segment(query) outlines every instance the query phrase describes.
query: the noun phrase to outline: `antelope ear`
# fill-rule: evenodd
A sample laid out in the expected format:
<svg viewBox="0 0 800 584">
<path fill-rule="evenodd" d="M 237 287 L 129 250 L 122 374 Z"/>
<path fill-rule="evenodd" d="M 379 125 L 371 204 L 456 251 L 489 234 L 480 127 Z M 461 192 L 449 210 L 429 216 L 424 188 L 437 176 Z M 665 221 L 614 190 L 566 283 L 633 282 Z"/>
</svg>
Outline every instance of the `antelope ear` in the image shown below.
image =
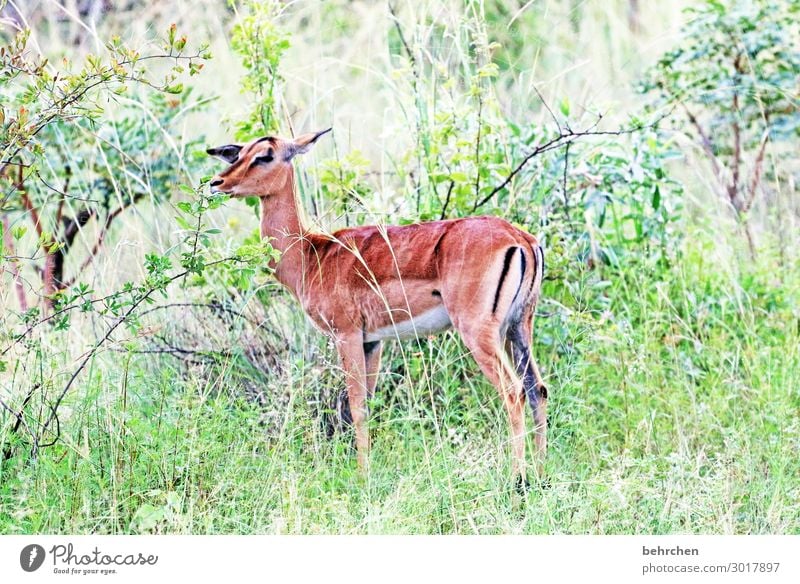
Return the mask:
<svg viewBox="0 0 800 584">
<path fill-rule="evenodd" d="M 239 154 L 243 147 L 242 145 L 237 145 L 231 144 L 213 148 L 206 149 L 206 153 L 230 164 L 238 160 Z"/>
<path fill-rule="evenodd" d="M 332 128 L 313 133 L 309 133 L 298 136 L 291 144 L 290 153 L 290 158 L 297 154 L 303 154 L 309 151 L 320 137 L 329 132 L 331 132 Z"/>
</svg>

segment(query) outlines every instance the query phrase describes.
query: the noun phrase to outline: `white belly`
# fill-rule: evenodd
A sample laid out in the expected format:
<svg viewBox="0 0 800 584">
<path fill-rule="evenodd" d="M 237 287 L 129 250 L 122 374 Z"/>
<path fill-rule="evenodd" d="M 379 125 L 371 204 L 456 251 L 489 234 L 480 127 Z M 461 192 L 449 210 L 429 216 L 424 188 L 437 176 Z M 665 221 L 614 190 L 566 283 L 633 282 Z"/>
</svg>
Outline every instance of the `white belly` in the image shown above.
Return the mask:
<svg viewBox="0 0 800 584">
<path fill-rule="evenodd" d="M 420 314 L 411 319 L 398 322 L 391 325 L 367 332 L 364 341 L 369 342 L 387 339 L 405 339 L 421 337 L 448 329 L 452 325 L 448 313 L 442 305 Z"/>
</svg>

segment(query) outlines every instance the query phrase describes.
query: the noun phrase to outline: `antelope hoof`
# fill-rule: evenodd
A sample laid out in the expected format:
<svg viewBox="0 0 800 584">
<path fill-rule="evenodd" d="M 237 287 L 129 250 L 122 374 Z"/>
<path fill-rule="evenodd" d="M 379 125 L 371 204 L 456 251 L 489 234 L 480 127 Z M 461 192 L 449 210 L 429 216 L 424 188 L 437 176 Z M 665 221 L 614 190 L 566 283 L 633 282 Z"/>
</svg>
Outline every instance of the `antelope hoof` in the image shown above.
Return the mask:
<svg viewBox="0 0 800 584">
<path fill-rule="evenodd" d="M 338 433 L 343 433 L 353 426 L 353 421 L 349 406 L 349 402 L 346 390 L 345 390 L 336 395 L 329 409 L 322 414 L 321 422 L 326 438 L 330 440 Z"/>
<path fill-rule="evenodd" d="M 529 491 L 531 487 L 531 483 L 527 477 L 522 475 L 516 475 L 514 486 L 515 491 L 521 496 L 525 496 Z"/>
<path fill-rule="evenodd" d="M 528 478 L 521 475 L 517 475 L 514 484 L 514 489 L 519 495 L 524 496 L 534 487 L 534 484 Z M 535 481 L 535 485 L 539 490 L 544 491 L 551 488 L 551 483 L 548 477 L 544 477 Z"/>
<path fill-rule="evenodd" d="M 336 412 L 338 417 L 339 427 L 340 430 L 344 430 L 349 427 L 352 427 L 353 423 L 353 419 L 349 404 L 348 394 L 346 390 L 344 390 L 338 394 L 336 401 Z"/>
</svg>

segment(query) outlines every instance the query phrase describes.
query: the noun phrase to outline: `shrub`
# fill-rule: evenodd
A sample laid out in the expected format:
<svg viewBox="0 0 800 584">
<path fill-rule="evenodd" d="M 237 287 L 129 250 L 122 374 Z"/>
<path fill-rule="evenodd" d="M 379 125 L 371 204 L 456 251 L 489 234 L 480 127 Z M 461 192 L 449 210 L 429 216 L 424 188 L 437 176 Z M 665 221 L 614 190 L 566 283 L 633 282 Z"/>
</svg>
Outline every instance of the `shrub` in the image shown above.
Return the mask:
<svg viewBox="0 0 800 584">
<path fill-rule="evenodd" d="M 691 137 L 708 162 L 719 194 L 729 203 L 739 221 L 747 227 L 748 215 L 764 185 L 763 176 L 773 171 L 767 167 L 768 150 L 777 160 L 795 156 L 791 149 L 780 149 L 777 145 L 800 135 L 800 112 L 797 80 L 800 75 L 800 3 L 796 0 L 705 0 L 687 9 L 690 19 L 683 29 L 679 45 L 666 53 L 650 71 L 641 89 L 653 97 L 654 108 L 675 108 L 678 129 Z M 746 229 L 752 252 L 754 249 L 750 230 Z"/>
</svg>

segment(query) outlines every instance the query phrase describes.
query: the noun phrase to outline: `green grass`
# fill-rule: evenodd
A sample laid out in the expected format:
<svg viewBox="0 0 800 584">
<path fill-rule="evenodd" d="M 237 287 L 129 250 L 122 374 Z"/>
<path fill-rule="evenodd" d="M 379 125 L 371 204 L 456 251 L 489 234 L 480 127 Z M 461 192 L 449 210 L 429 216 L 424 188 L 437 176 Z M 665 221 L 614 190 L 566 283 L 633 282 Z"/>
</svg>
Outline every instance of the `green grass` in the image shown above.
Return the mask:
<svg viewBox="0 0 800 584">
<path fill-rule="evenodd" d="M 327 386 L 342 387 L 328 352 L 310 359 L 290 354 L 280 375 L 263 380 L 267 392 L 285 392 L 290 399 L 273 411 L 242 398 L 234 365 L 216 370 L 186 369 L 165 357 L 102 355 L 70 399 L 59 444 L 43 450 L 35 463 L 20 455 L 0 465 L 0 533 L 800 533 L 800 348 L 797 269 L 778 269 L 766 253 L 756 262 L 742 260 L 742 274 L 730 273 L 718 259 L 715 240 L 698 236 L 686 241 L 684 258 L 656 278 L 641 266 L 606 275 L 605 306 L 600 314 L 590 306 L 598 277 L 590 273 L 557 298 L 555 284 L 548 282 L 534 349 L 550 383 L 549 487 L 518 496 L 511 487 L 507 424 L 498 398 L 453 335 L 385 349 L 384 374 L 372 407 L 371 430 L 373 446 L 369 476 L 359 475 L 347 434 L 328 439 L 322 430 L 315 401 Z M 313 344 L 320 340 L 313 332 L 296 331 Z M 2 429 L 0 443 L 10 438 L 8 428 Z M 561 303 L 583 310 L 555 309 Z"/>
</svg>

